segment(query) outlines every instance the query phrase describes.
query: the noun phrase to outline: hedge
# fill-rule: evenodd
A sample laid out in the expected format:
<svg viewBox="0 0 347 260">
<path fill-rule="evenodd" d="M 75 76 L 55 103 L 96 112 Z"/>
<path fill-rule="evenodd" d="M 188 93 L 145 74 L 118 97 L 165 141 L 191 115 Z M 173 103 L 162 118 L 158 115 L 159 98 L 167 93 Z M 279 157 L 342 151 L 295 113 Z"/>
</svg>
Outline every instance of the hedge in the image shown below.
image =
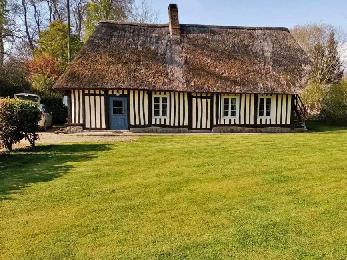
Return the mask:
<svg viewBox="0 0 347 260">
<path fill-rule="evenodd" d="M 38 123 L 40 119 L 40 111 L 37 104 L 33 102 L 24 100 L 6 98 L 4 99 L 0 99 L 0 141 L 3 146 L 11 152 L 13 144 L 20 142 L 23 138 L 29 141 L 33 148 L 38 137 Z"/>
</svg>

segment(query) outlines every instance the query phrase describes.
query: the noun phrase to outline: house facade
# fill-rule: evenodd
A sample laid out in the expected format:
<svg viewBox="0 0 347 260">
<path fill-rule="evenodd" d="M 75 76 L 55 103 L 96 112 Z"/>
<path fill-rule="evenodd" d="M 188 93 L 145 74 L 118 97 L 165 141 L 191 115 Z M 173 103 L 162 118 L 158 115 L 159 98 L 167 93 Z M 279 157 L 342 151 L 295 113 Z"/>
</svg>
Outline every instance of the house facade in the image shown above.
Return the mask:
<svg viewBox="0 0 347 260">
<path fill-rule="evenodd" d="M 222 132 L 287 130 L 304 126 L 303 122 L 305 111 L 299 95 L 305 84 L 309 60 L 306 54 L 299 46 L 286 28 L 221 26 L 180 24 L 178 18 L 178 10 L 176 5 L 169 5 L 169 23 L 161 25 L 107 22 L 101 22 L 86 44 L 56 84 L 55 88 L 66 93 L 69 101 L 69 125 L 92 130 L 127 130 L 145 132 L 174 132 L 205 131 Z"/>
</svg>

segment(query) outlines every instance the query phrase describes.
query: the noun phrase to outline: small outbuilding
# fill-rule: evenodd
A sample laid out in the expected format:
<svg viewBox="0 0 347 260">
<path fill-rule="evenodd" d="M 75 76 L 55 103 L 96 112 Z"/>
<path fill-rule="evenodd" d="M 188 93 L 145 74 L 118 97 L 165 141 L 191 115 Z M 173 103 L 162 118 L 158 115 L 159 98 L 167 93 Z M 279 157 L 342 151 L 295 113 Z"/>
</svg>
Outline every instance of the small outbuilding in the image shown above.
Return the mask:
<svg viewBox="0 0 347 260">
<path fill-rule="evenodd" d="M 169 24 L 152 24 L 118 23 L 109 21 L 101 22 L 80 52 L 57 82 L 55 88 L 67 94 L 69 101 L 69 125 L 98 130 L 125 130 L 151 132 L 186 132 L 200 130 L 219 132 L 252 131 L 282 131 L 304 126 L 304 107 L 299 97 L 300 92 L 306 84 L 308 67 L 310 63 L 306 54 L 293 37 L 287 28 L 222 26 L 186 24 L 179 24 L 177 5 L 171 4 L 169 8 Z"/>
</svg>

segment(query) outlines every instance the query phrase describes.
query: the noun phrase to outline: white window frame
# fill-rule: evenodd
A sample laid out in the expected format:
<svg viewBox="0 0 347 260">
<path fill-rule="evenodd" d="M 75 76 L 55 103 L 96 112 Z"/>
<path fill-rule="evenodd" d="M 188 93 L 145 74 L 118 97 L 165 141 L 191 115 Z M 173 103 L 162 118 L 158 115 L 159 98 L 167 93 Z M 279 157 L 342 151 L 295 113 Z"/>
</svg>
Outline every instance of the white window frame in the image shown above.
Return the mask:
<svg viewBox="0 0 347 260">
<path fill-rule="evenodd" d="M 239 117 L 239 96 L 235 95 L 222 95 L 222 101 L 221 99 L 222 105 L 222 115 L 223 119 L 235 119 Z M 231 109 L 230 111 L 231 105 L 230 107 L 231 102 L 230 100 L 231 98 L 235 98 L 236 100 L 236 114 L 235 116 L 231 116 Z M 224 107 L 224 99 L 229 99 L 229 107 L 228 116 L 225 116 L 224 113 L 225 112 Z"/>
<path fill-rule="evenodd" d="M 170 105 L 169 96 L 167 95 L 153 95 L 152 98 L 152 118 L 157 119 L 167 119 L 169 114 L 169 109 Z M 154 101 L 156 97 L 160 99 L 160 106 L 159 111 L 160 109 L 160 114 L 159 116 L 155 116 L 155 114 L 154 107 L 155 103 Z M 163 116 L 162 113 L 162 98 L 167 98 L 167 111 L 166 116 Z"/>
<path fill-rule="evenodd" d="M 273 104 L 272 100 L 272 96 L 259 96 L 258 99 L 258 110 L 257 112 L 258 118 L 263 119 L 271 119 L 272 115 L 272 108 Z M 264 114 L 262 117 L 260 114 L 260 99 L 263 98 L 264 100 Z M 266 114 L 266 100 L 269 99 L 270 99 L 270 105 L 271 103 L 270 110 L 270 114 L 268 117 Z"/>
</svg>

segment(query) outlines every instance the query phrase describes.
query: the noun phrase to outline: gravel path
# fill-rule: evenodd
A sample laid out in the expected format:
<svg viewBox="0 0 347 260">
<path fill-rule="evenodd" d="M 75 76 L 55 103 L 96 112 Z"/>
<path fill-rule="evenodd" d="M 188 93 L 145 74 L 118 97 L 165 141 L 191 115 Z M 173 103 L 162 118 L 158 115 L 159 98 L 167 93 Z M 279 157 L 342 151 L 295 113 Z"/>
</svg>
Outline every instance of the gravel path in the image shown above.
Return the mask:
<svg viewBox="0 0 347 260">
<path fill-rule="evenodd" d="M 105 142 L 124 141 L 130 141 L 138 138 L 136 136 L 116 135 L 104 135 L 106 136 L 98 135 L 91 135 L 69 134 L 65 134 L 45 133 L 40 133 L 40 140 L 37 142 L 40 144 L 54 144 L 67 143 L 96 142 L 100 142 L 107 141 Z"/>
<path fill-rule="evenodd" d="M 37 144 L 50 144 L 73 143 L 81 143 L 85 142 L 86 143 L 107 142 L 128 141 L 136 140 L 139 137 L 135 136 L 123 135 L 97 135 L 75 134 L 56 134 L 52 132 L 44 132 L 39 134 L 40 139 L 37 142 Z M 28 147 L 29 145 L 28 141 L 23 141 L 18 144 L 15 144 L 13 148 L 15 149 Z M 4 151 L 0 145 L 0 152 Z"/>
</svg>

